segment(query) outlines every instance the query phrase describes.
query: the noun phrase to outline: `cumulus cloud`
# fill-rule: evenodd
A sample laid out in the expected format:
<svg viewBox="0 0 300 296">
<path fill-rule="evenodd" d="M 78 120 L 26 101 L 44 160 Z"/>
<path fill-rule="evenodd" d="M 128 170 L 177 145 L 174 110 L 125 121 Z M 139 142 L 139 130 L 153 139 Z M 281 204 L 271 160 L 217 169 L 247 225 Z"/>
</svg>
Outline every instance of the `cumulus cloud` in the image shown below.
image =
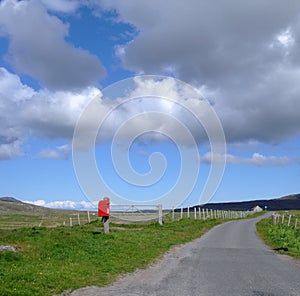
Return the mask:
<svg viewBox="0 0 300 296">
<path fill-rule="evenodd" d="M 245 165 L 268 166 L 285 166 L 289 165 L 293 162 L 289 157 L 285 156 L 266 156 L 259 153 L 254 153 L 251 158 L 245 158 L 237 156 L 230 154 L 222 155 L 218 154 L 214 154 L 210 152 L 208 152 L 199 158 L 200 162 L 212 164 L 210 163 L 223 163 L 224 161 L 228 164 L 241 165 Z"/>
<path fill-rule="evenodd" d="M 170 73 L 196 86 L 213 105 L 224 127 L 227 142 L 254 142 L 276 143 L 299 135 L 300 118 L 298 114 L 300 107 L 300 88 L 299 37 L 300 23 L 299 19 L 300 3 L 295 0 L 290 1 L 288 5 L 268 0 L 256 1 L 246 4 L 236 0 L 213 2 L 191 0 L 188 4 L 169 0 L 161 2 L 155 0 L 150 2 L 109 0 L 73 1 L 25 1 L 5 0 L 0 3 L 0 35 L 9 38 L 9 52 L 6 58 L 17 71 L 37 78 L 46 88 L 37 91 L 22 83 L 18 76 L 0 68 L 0 112 L 2 123 L 0 129 L 0 160 L 23 155 L 22 146 L 29 136 L 70 141 L 78 117 L 89 101 L 98 95 L 97 109 L 85 123 L 86 132 L 93 127 L 95 119 L 105 117 L 111 108 L 118 106 L 111 114 L 104 133 L 97 140 L 108 139 L 124 121 L 138 113 L 145 114 L 130 122 L 123 136 L 129 138 L 142 129 L 151 129 L 169 134 L 175 129 L 170 120 L 150 120 L 146 113 L 150 110 L 159 110 L 167 115 L 174 116 L 187 125 L 199 143 L 204 140 L 206 132 L 180 106 L 180 102 L 209 122 L 210 118 L 203 100 L 184 89 L 177 89 L 170 78 L 159 82 L 135 80 L 137 86 L 123 97 L 101 97 L 101 92 L 91 85 L 105 72 L 97 57 L 66 42 L 69 27 L 57 17 L 46 10 L 73 14 L 80 5 L 90 4 L 108 10 L 115 9 L 118 13 L 117 21 L 133 24 L 139 33 L 126 45 L 115 45 L 124 66 L 139 73 Z M 136 97 L 148 93 L 176 100 L 179 104 L 173 104 L 165 100 L 156 101 L 149 98 L 127 104 L 121 104 L 130 97 Z M 57 147 L 42 150 L 38 156 L 52 158 L 66 157 L 66 150 Z"/>
<path fill-rule="evenodd" d="M 47 90 L 36 91 L 22 83 L 17 75 L 10 73 L 5 68 L 0 68 L 0 115 L 1 119 L 0 134 L 0 159 L 10 159 L 24 154 L 22 146 L 28 137 L 55 139 L 62 139 L 70 141 L 73 135 L 74 127 L 80 114 L 91 99 L 102 93 L 96 88 L 87 88 L 79 92 L 61 91 L 51 92 Z M 68 145 L 57 147 L 54 151 L 48 150 L 41 151 L 40 157 L 65 157 L 70 148 Z"/>
<path fill-rule="evenodd" d="M 23 201 L 23 202 L 45 207 L 51 208 L 62 209 L 81 210 L 88 209 L 95 209 L 96 206 L 97 208 L 97 204 L 94 204 L 90 202 L 84 201 L 73 201 L 69 200 L 61 201 L 54 201 L 48 202 L 44 200 L 37 200 L 35 201 Z"/>
<path fill-rule="evenodd" d="M 98 130 L 97 138 L 98 142 L 114 138 L 115 144 L 120 139 L 119 145 L 122 145 L 122 141 L 147 140 L 161 141 L 172 140 L 179 145 L 184 145 L 190 147 L 197 143 L 207 143 L 208 141 L 225 142 L 224 136 L 221 124 L 207 100 L 203 98 L 199 91 L 186 84 L 169 77 L 159 77 L 147 76 L 145 77 L 136 77 L 127 83 L 122 81 L 124 87 L 115 86 L 114 91 L 103 91 L 103 96 L 91 104 L 84 112 L 77 127 L 76 134 L 76 148 L 81 149 L 85 147 L 93 132 L 96 134 L 91 138 L 93 141 Z M 114 93 L 113 97 L 106 96 Z M 94 141 L 90 142 L 94 145 Z"/>
<path fill-rule="evenodd" d="M 63 145 L 55 147 L 55 149 L 45 149 L 39 152 L 38 157 L 40 158 L 55 159 L 59 159 L 63 158 L 64 159 L 68 158 L 69 154 L 71 150 L 71 146 L 68 144 L 64 145 Z"/>
<path fill-rule="evenodd" d="M 207 90 L 208 95 L 214 95 L 208 99 L 214 101 L 214 107 L 221 119 L 225 129 L 226 137 L 229 142 L 242 142 L 252 140 L 268 143 L 277 143 L 291 137 L 299 136 L 300 117 L 298 115 L 300 104 L 299 96 L 300 50 L 299 34 L 300 30 L 300 1 L 293 0 L 288 3 L 268 0 L 258 0 L 245 3 L 237 0 L 223 1 L 203 1 L 193 0 L 188 2 L 160 1 L 156 0 L 145 3 L 140 1 L 102 0 L 93 2 L 108 10 L 118 11 L 118 21 L 132 24 L 139 32 L 138 36 L 127 44 L 118 47 L 118 53 L 125 67 L 140 73 L 173 73 L 177 77 Z"/>
<path fill-rule="evenodd" d="M 40 0 L 47 9 L 58 12 L 69 13 L 74 13 L 76 10 L 80 5 L 79 1 L 77 0 Z"/>
<path fill-rule="evenodd" d="M 4 143 L 0 144 L 0 160 L 11 159 L 15 158 L 16 157 L 23 156 L 24 154 L 21 147 L 21 141 L 17 140 L 13 140 L 12 142 L 5 144 Z"/>
<path fill-rule="evenodd" d="M 69 30 L 68 25 L 62 22 L 58 17 L 49 14 L 44 6 L 39 1 L 25 0 L 27 1 L 6 0 L 0 2 L 0 36 L 7 36 L 9 40 L 9 51 L 5 59 L 15 68 L 17 72 L 26 74 L 35 78 L 44 86 L 51 89 L 67 89 L 82 88 L 96 83 L 99 79 L 104 77 L 105 70 L 98 58 L 90 53 L 86 50 L 80 48 L 76 48 L 65 40 L 68 35 Z M 62 10 L 71 9 L 71 5 L 74 9 L 76 8 L 69 3 L 60 1 L 45 1 L 47 5 L 53 8 Z"/>
</svg>

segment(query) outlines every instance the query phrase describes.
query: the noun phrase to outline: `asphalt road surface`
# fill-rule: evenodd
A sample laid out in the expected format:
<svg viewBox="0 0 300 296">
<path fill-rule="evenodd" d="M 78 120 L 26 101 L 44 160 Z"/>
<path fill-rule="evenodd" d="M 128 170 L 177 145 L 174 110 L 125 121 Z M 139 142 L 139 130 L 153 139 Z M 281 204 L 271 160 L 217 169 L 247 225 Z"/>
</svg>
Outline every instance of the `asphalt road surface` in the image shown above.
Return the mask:
<svg viewBox="0 0 300 296">
<path fill-rule="evenodd" d="M 200 238 L 190 243 L 174 248 L 166 254 L 162 260 L 145 270 L 139 270 L 132 274 L 126 275 L 113 284 L 104 288 L 88 287 L 71 292 L 71 296 L 113 296 L 117 295 L 130 296 L 152 296 L 156 295 L 173 296 L 177 295 L 184 296 L 188 295 L 219 296 L 284 296 L 295 295 L 300 296 L 300 267 L 299 262 L 289 257 L 277 254 L 263 244 L 255 234 L 255 224 L 260 218 L 254 219 L 233 221 L 217 226 Z"/>
</svg>

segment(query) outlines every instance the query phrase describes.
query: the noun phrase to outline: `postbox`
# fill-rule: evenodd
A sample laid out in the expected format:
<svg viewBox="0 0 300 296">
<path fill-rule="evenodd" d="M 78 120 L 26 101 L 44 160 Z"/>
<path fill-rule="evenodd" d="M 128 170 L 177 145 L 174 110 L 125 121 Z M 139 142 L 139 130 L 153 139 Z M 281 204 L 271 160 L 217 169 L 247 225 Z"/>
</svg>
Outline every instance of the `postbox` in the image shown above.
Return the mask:
<svg viewBox="0 0 300 296">
<path fill-rule="evenodd" d="M 99 201 L 98 204 L 98 216 L 101 217 L 109 217 L 110 215 L 110 199 L 107 197 L 105 198 L 104 199 Z"/>
</svg>

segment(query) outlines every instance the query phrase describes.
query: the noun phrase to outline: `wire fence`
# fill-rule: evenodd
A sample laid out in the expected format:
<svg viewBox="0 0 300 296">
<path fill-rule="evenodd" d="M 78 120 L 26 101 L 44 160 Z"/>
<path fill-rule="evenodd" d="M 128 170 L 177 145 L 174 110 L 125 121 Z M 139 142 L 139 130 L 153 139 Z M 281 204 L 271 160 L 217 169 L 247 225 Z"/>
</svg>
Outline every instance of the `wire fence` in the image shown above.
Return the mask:
<svg viewBox="0 0 300 296">
<path fill-rule="evenodd" d="M 127 223 L 148 223 L 157 221 L 159 224 L 163 225 L 165 221 L 178 221 L 182 219 L 193 219 L 197 220 L 216 219 L 221 219 L 225 220 L 230 219 L 236 219 L 245 218 L 253 213 L 253 211 L 241 211 L 219 210 L 208 209 L 203 207 L 194 207 L 163 209 L 162 205 L 111 205 L 111 211 L 110 222 L 118 224 Z M 63 226 L 70 227 L 78 225 L 83 225 L 99 219 L 97 212 L 93 211 L 67 211 L 59 212 L 54 210 L 53 214 L 44 214 L 30 213 L 19 215 L 1 215 L 0 220 L 0 229 L 15 229 L 25 227 L 52 227 Z M 283 220 L 287 222 L 288 218 Z"/>
</svg>

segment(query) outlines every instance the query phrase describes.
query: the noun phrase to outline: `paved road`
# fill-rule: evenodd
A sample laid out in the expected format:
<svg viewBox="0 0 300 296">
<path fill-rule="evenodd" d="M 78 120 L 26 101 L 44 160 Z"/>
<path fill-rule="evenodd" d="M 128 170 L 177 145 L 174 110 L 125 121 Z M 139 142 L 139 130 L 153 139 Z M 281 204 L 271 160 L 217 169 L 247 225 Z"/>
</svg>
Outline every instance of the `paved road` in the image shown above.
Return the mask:
<svg viewBox="0 0 300 296">
<path fill-rule="evenodd" d="M 175 248 L 168 252 L 160 262 L 145 270 L 141 270 L 122 278 L 111 286 L 105 288 L 89 287 L 75 291 L 70 295 L 75 296 L 113 296 L 117 295 L 130 296 L 140 296 L 144 295 L 151 296 L 157 295 L 172 296 L 178 295 L 183 296 L 189 295 L 194 296 L 279 296 L 300 295 L 300 265 L 289 257 L 276 254 L 262 243 L 255 235 L 255 224 L 259 218 L 254 219 L 233 221 L 217 226 L 200 238 L 188 244 Z"/>
</svg>

